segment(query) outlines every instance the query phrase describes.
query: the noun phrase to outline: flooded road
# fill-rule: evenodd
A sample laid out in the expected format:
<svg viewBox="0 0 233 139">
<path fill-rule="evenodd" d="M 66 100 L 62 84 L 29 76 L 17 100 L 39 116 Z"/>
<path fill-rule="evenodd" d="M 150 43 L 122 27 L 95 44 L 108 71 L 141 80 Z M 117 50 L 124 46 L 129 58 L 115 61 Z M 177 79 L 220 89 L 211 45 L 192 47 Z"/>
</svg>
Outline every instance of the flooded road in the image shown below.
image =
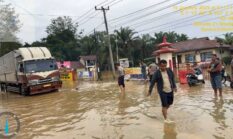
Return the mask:
<svg viewBox="0 0 233 139">
<path fill-rule="evenodd" d="M 119 89 L 115 82 L 83 82 L 63 82 L 63 88 L 58 92 L 25 97 L 12 93 L 4 94 L 0 94 L 0 111 L 11 111 L 19 117 L 21 124 L 20 133 L 15 137 L 18 139 L 104 139 L 233 139 L 233 90 L 228 87 L 224 87 L 224 91 L 223 98 L 215 98 L 209 82 L 204 85 L 201 85 L 190 88 L 186 85 L 180 85 L 176 94 L 174 104 L 169 111 L 169 117 L 177 123 L 174 125 L 164 125 L 163 118 L 161 112 L 160 101 L 158 96 L 155 92 L 151 97 L 145 97 L 149 86 L 143 84 L 138 81 L 132 81 L 126 82 L 126 95 L 119 94 Z M 78 90 L 75 89 L 78 83 Z"/>
</svg>

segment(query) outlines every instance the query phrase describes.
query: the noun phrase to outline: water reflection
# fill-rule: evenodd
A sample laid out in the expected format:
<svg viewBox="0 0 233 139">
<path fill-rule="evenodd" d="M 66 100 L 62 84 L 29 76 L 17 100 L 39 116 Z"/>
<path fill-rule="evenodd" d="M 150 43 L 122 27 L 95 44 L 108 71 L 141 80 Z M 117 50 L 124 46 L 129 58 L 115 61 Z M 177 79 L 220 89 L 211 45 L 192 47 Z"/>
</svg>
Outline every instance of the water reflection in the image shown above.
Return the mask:
<svg viewBox="0 0 233 139">
<path fill-rule="evenodd" d="M 223 107 L 224 103 L 224 101 L 222 97 L 219 98 L 215 96 L 213 99 L 213 109 L 211 113 L 210 111 L 210 114 L 214 120 L 218 125 L 219 126 L 215 128 L 216 132 L 213 136 L 217 139 L 222 139 L 225 137 L 221 136 L 222 130 L 223 132 L 226 127 L 227 129 L 227 126 L 225 122 L 226 117 L 225 116 L 225 111 Z"/>
<path fill-rule="evenodd" d="M 83 81 L 81 82 L 64 82 L 63 87 L 59 92 L 33 96 L 23 97 L 14 93 L 7 93 L 0 94 L 0 111 L 10 111 L 15 113 L 20 119 L 22 127 L 16 139 L 61 139 L 65 138 L 70 139 L 89 139 L 93 138 L 104 139 L 132 139 L 130 138 L 140 139 L 144 138 L 153 139 L 233 139 L 232 128 L 233 130 L 233 110 L 232 89 L 228 88 L 224 88 L 224 98 L 213 98 L 213 92 L 209 82 L 204 85 L 196 86 L 191 88 L 186 85 L 178 85 L 178 91 L 175 95 L 175 103 L 171 108 L 169 114 L 176 123 L 175 125 L 170 124 L 166 125 L 163 120 L 161 112 L 161 103 L 155 87 L 151 97 L 146 97 L 149 85 L 131 81 L 126 82 L 126 94 L 118 93 L 118 87 L 116 82 L 103 82 Z M 78 86 L 78 90 L 74 89 Z"/>
<path fill-rule="evenodd" d="M 127 109 L 128 103 L 128 102 L 126 98 L 126 93 L 119 93 L 119 99 L 118 110 L 118 114 L 126 114 L 125 111 L 126 107 Z"/>
<path fill-rule="evenodd" d="M 175 123 L 174 123 L 164 123 L 164 132 L 163 139 L 177 139 L 176 136 L 177 138 L 176 125 Z"/>
</svg>

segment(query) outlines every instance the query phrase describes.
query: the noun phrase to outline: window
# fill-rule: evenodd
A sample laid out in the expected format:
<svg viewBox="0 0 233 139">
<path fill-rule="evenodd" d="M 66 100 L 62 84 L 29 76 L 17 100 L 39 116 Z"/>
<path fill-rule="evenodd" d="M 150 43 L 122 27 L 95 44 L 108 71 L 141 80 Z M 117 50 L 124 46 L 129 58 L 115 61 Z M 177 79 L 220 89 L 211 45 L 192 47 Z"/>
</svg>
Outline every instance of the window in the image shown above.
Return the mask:
<svg viewBox="0 0 233 139">
<path fill-rule="evenodd" d="M 180 55 L 177 56 L 178 63 L 182 63 L 182 56 Z"/>
<path fill-rule="evenodd" d="M 57 69 L 57 65 L 55 60 L 53 59 L 46 59 L 42 60 L 43 59 L 39 60 L 35 60 L 25 61 L 25 69 L 24 69 L 26 73 L 36 72 L 40 72 L 49 71 L 55 70 Z"/>
<path fill-rule="evenodd" d="M 204 52 L 200 54 L 201 58 L 201 61 L 204 62 L 205 62 L 210 60 L 212 56 L 212 52 Z"/>
<path fill-rule="evenodd" d="M 187 63 L 191 62 L 195 62 L 196 61 L 195 56 L 194 54 L 186 54 L 185 57 L 185 62 Z"/>
<path fill-rule="evenodd" d="M 95 64 L 95 60 L 87 60 L 87 66 L 94 66 Z"/>
</svg>

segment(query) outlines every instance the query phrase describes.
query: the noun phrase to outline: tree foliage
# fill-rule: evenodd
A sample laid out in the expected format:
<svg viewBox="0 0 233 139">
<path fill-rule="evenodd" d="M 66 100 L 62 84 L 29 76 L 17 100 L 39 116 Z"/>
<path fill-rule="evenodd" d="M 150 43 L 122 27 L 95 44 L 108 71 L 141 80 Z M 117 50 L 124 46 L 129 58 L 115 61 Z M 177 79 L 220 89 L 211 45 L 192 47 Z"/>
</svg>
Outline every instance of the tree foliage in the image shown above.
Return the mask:
<svg viewBox="0 0 233 139">
<path fill-rule="evenodd" d="M 40 42 L 34 42 L 31 46 L 39 46 L 44 45 L 48 47 L 51 51 L 54 56 L 59 60 L 78 60 L 78 57 L 82 55 L 96 55 L 98 59 L 98 63 L 102 69 L 111 69 L 110 65 L 109 50 L 107 41 L 107 37 L 106 32 L 95 32 L 92 34 L 84 36 L 78 36 L 77 33 L 78 27 L 76 23 L 73 23 L 71 18 L 67 17 L 58 17 L 58 18 L 51 20 L 51 24 L 47 27 L 46 32 L 49 35 Z M 124 28 L 120 28 L 119 30 L 115 30 L 113 34 L 110 34 L 110 43 L 111 43 L 114 62 L 118 62 L 117 59 L 117 49 L 119 58 L 129 58 L 131 66 L 135 66 L 139 64 L 139 61 L 152 56 L 153 51 L 156 50 L 156 45 L 162 42 L 163 36 L 167 35 L 167 40 L 172 43 L 182 41 L 188 39 L 187 35 L 183 34 L 178 34 L 174 32 L 163 32 L 155 33 L 154 36 L 147 34 L 140 36 L 132 29 L 128 27 Z"/>
<path fill-rule="evenodd" d="M 20 20 L 19 22 L 18 16 L 15 12 L 14 8 L 12 8 L 10 4 L 4 4 L 3 1 L 0 0 L 0 37 L 0 56 L 1 56 L 9 52 L 22 46 L 18 41 L 18 39 L 16 36 L 16 34 L 19 30 L 21 25 L 20 24 Z"/>
<path fill-rule="evenodd" d="M 47 27 L 46 31 L 48 34 L 48 36 L 47 37 L 43 39 L 45 43 L 44 43 L 51 51 L 54 56 L 59 60 L 77 60 L 80 53 L 77 37 L 77 25 L 75 22 L 74 24 L 72 20 L 70 17 L 64 16 L 65 17 L 60 17 L 51 20 L 51 24 Z"/>
<path fill-rule="evenodd" d="M 12 8 L 10 4 L 4 4 L 4 3 L 0 1 L 0 33 L 0 41 L 3 42 L 17 42 L 18 40 L 16 36 L 16 33 L 19 31 L 20 27 L 20 22 L 18 18 L 18 16 L 15 12 L 14 8 Z"/>
</svg>

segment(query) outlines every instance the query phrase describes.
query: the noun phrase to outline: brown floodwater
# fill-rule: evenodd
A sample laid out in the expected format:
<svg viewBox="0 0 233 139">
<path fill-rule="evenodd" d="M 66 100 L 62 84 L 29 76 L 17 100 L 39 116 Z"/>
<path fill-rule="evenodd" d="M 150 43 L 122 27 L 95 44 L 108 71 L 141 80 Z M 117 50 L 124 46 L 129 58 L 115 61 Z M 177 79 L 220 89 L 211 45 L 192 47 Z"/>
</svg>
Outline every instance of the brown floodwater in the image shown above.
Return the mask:
<svg viewBox="0 0 233 139">
<path fill-rule="evenodd" d="M 215 98 L 209 82 L 207 81 L 205 85 L 199 85 L 191 88 L 186 85 L 179 85 L 178 91 L 175 95 L 174 104 L 169 111 L 169 116 L 176 124 L 165 124 L 161 112 L 160 101 L 158 96 L 155 92 L 151 97 L 146 97 L 148 86 L 139 81 L 132 81 L 126 82 L 126 94 L 124 95 L 119 93 L 119 89 L 115 82 L 101 82 L 87 81 L 71 82 L 67 81 L 63 83 L 63 88 L 58 92 L 44 94 L 24 97 L 14 93 L 0 93 L 0 112 L 5 111 L 13 112 L 20 118 L 21 127 L 16 139 L 105 139 L 233 139 L 233 90 L 229 87 L 224 87 L 224 91 L 223 98 Z"/>
</svg>

